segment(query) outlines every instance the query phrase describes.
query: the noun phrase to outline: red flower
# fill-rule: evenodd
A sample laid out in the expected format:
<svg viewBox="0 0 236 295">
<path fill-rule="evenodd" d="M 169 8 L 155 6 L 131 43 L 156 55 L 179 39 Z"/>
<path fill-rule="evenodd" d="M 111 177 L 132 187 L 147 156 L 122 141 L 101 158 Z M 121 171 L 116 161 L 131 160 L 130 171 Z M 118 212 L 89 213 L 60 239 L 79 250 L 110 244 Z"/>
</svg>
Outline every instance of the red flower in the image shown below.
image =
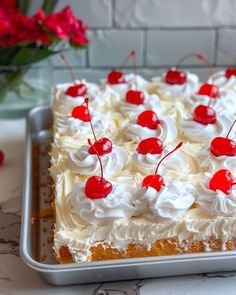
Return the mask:
<svg viewBox="0 0 236 295">
<path fill-rule="evenodd" d="M 70 7 L 68 6 L 58 13 L 53 13 L 48 16 L 47 15 L 44 19 L 44 16 L 40 16 L 40 20 L 43 24 L 45 28 L 55 34 L 57 38 L 62 39 L 69 40 L 74 43 L 84 45 L 88 44 L 88 40 L 86 36 L 85 37 L 85 32 L 87 28 L 83 25 L 82 21 L 78 20 L 71 11 Z"/>
<path fill-rule="evenodd" d="M 4 12 L 8 12 L 11 11 L 11 12 L 17 9 L 17 0 L 1 0 L 0 3 L 0 7 Z"/>
<path fill-rule="evenodd" d="M 43 10 L 38 10 L 31 18 L 23 14 L 17 9 L 16 0 L 0 0 L 0 46 L 6 47 L 23 46 L 28 45 L 28 43 L 35 43 L 46 45 L 50 45 L 55 38 L 60 39 L 67 40 L 77 45 L 84 45 L 88 44 L 88 40 L 85 34 L 86 28 L 82 21 L 78 20 L 71 11 L 69 6 L 65 7 L 60 13 L 53 13 L 47 16 L 45 14 Z"/>
<path fill-rule="evenodd" d="M 11 26 L 9 19 L 9 18 L 6 17 L 2 9 L 0 7 L 0 38 L 4 37 L 7 31 L 10 30 L 10 26 Z"/>
</svg>

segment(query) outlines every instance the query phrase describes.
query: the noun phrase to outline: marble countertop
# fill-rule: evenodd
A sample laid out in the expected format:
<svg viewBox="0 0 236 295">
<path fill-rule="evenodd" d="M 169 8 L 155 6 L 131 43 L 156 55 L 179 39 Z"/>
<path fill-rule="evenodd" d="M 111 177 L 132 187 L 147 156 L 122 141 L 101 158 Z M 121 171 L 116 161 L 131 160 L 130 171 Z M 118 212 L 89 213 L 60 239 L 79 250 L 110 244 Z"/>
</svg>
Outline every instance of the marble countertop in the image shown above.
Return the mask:
<svg viewBox="0 0 236 295">
<path fill-rule="evenodd" d="M 45 294 L 50 295 L 58 295 L 62 294 L 75 295 L 138 295 L 164 295 L 168 294 L 181 295 L 209 295 L 236 294 L 236 272 L 198 275 L 140 280 L 84 285 L 61 287 L 56 287 L 44 282 L 36 272 L 28 268 L 21 260 L 19 256 L 20 222 L 21 207 L 22 187 L 23 163 L 25 128 L 25 119 L 17 120 L 0 120 L 0 149 L 4 150 L 6 158 L 4 165 L 0 169 L 0 295 L 41 295 Z"/>
</svg>

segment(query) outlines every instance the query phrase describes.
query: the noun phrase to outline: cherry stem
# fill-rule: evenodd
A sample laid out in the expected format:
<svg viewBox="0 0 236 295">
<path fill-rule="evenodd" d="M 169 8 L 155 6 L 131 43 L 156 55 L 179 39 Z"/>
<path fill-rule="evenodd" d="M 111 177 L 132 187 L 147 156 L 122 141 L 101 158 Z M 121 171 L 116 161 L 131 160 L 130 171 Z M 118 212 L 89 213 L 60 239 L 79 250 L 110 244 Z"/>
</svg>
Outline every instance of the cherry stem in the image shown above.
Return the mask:
<svg viewBox="0 0 236 295">
<path fill-rule="evenodd" d="M 88 143 L 95 151 L 99 161 L 101 172 L 101 183 L 103 179 L 103 169 L 102 162 L 97 150 L 92 143 L 90 139 L 87 139 Z"/>
<path fill-rule="evenodd" d="M 226 138 L 228 138 L 236 122 L 236 119 L 232 124 L 227 134 Z"/>
<path fill-rule="evenodd" d="M 157 166 L 155 172 L 155 176 L 157 173 L 158 169 L 160 165 L 166 157 L 167 157 L 171 154 L 173 153 L 181 147 L 182 147 L 183 143 L 184 142 L 180 142 L 175 148 L 164 156 L 159 162 Z"/>
<path fill-rule="evenodd" d="M 134 50 L 132 50 L 127 56 L 124 60 L 120 67 L 124 67 L 131 58 L 133 60 L 135 57 L 136 59 L 136 51 Z"/>
<path fill-rule="evenodd" d="M 195 53 L 190 53 L 192 54 L 188 54 L 181 58 L 177 64 L 176 67 L 177 68 L 187 59 L 193 57 L 201 61 L 206 64 L 210 73 L 210 75 L 213 75 L 214 73 L 212 66 L 209 62 L 203 55 Z"/>
<path fill-rule="evenodd" d="M 84 102 L 85 102 L 88 113 L 90 125 L 92 131 L 95 141 L 96 143 L 97 141 L 97 140 L 94 129 L 92 123 L 91 116 L 89 110 L 89 98 L 85 98 Z"/>
<path fill-rule="evenodd" d="M 76 78 L 72 69 L 72 68 L 68 62 L 68 61 L 63 53 L 60 53 L 60 56 L 67 68 L 70 74 L 71 78 L 72 79 L 74 84 L 76 85 Z"/>
</svg>

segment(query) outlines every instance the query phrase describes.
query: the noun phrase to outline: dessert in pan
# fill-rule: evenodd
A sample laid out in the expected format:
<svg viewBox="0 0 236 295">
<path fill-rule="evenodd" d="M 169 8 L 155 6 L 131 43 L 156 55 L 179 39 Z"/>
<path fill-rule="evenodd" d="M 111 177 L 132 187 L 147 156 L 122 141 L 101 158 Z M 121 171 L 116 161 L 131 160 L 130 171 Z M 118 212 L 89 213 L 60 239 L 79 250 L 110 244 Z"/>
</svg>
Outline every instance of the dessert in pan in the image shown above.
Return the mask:
<svg viewBox="0 0 236 295">
<path fill-rule="evenodd" d="M 55 202 L 54 254 L 60 263 L 74 262 L 78 263 L 111 259 L 170 255 L 235 249 L 236 245 L 236 188 L 235 184 L 236 168 L 236 144 L 233 139 L 236 131 L 234 127 L 236 110 L 234 102 L 236 93 L 233 87 L 224 87 L 226 83 L 216 86 L 213 75 L 208 83 L 200 83 L 196 75 L 183 71 L 176 67 L 149 82 L 135 73 L 129 75 L 114 69 L 100 85 L 74 79 L 74 83 L 55 86 L 53 101 L 54 129 L 54 140 L 52 146 L 50 171 L 54 182 Z M 135 52 L 131 52 L 128 57 L 135 62 Z M 198 59 L 206 62 L 204 57 L 196 55 Z M 229 79 L 236 79 L 233 71 Z"/>
</svg>

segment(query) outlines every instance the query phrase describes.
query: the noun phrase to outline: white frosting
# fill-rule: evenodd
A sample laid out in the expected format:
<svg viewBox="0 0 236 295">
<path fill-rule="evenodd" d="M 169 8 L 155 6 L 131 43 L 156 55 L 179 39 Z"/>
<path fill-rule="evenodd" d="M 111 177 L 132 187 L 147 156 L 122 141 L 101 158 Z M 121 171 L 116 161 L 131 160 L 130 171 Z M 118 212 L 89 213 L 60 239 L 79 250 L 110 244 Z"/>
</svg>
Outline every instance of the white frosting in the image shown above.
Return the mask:
<svg viewBox="0 0 236 295">
<path fill-rule="evenodd" d="M 96 175 L 100 170 L 100 165 L 96 154 L 92 154 L 88 153 L 89 147 L 88 145 L 84 145 L 77 151 L 70 151 L 69 156 L 67 162 L 67 167 L 74 173 L 78 173 L 84 175 Z M 115 175 L 119 173 L 124 167 L 127 163 L 128 157 L 124 151 L 124 150 L 114 145 L 111 152 L 100 157 L 101 159 L 105 175 Z"/>
<path fill-rule="evenodd" d="M 212 154 L 210 150 L 209 145 L 207 145 L 198 153 L 197 157 L 199 160 L 200 165 L 208 171 L 212 173 L 214 173 L 219 170 L 224 168 L 227 169 L 233 173 L 236 173 L 236 156 L 230 156 L 232 157 L 224 156 L 218 156 L 218 157 Z"/>
<path fill-rule="evenodd" d="M 179 99 L 184 102 L 188 101 L 190 96 L 196 92 L 199 86 L 199 81 L 198 77 L 194 74 L 187 72 L 186 71 L 187 77 L 187 82 L 181 85 L 174 84 L 174 85 L 169 84 L 164 81 L 166 73 L 165 73 L 161 76 L 163 77 L 153 78 L 153 82 L 155 86 L 157 91 L 160 95 L 162 99 L 168 100 L 172 100 Z"/>
<path fill-rule="evenodd" d="M 125 184 L 117 184 L 113 183 L 113 188 L 111 193 L 107 197 L 98 199 L 91 199 L 86 196 L 84 192 L 84 186 L 85 185 L 81 186 L 76 182 L 70 196 L 73 208 L 72 211 L 78 214 L 80 218 L 81 218 L 90 224 L 107 224 L 115 219 L 123 218 L 125 219 L 129 218 L 134 214 L 135 210 L 132 204 L 132 188 Z"/>
<path fill-rule="evenodd" d="M 198 169 L 196 161 L 192 156 L 188 154 L 181 151 L 176 151 L 173 156 L 167 157 L 159 167 L 158 173 L 164 177 L 167 174 L 171 174 L 171 176 L 175 175 L 175 177 L 179 177 L 183 176 L 186 178 L 192 177 L 196 177 L 195 173 L 198 173 Z M 158 163 L 164 155 L 171 151 L 174 147 L 169 146 L 165 148 L 161 154 L 149 154 L 151 153 L 144 154 L 140 154 L 136 151 L 132 156 L 132 160 L 135 166 L 139 171 L 143 174 L 153 173 Z"/>
<path fill-rule="evenodd" d="M 75 135 L 79 135 L 84 136 L 92 133 L 91 130 L 90 122 L 85 122 L 79 119 L 75 118 L 71 116 L 65 116 L 60 114 L 62 113 L 54 113 L 54 124 L 56 131 L 62 134 L 66 134 L 71 136 Z M 103 130 L 107 128 L 108 126 L 108 122 L 107 120 L 102 114 L 98 113 L 92 113 L 92 122 L 94 130 Z"/>
<path fill-rule="evenodd" d="M 150 95 L 146 92 L 144 90 L 144 103 L 139 105 L 132 104 L 125 101 L 125 98 L 123 98 L 120 105 L 120 109 L 121 113 L 131 119 L 135 118 L 141 113 L 146 110 L 152 110 L 158 113 L 162 113 L 164 109 L 164 105 L 163 104 L 160 100 L 157 94 L 150 94 Z"/>
<path fill-rule="evenodd" d="M 124 131 L 127 139 L 132 141 L 134 142 L 138 142 L 142 140 L 143 139 L 151 137 L 158 137 L 163 143 L 167 143 L 172 142 L 176 140 L 177 134 L 177 130 L 175 124 L 172 119 L 166 116 L 158 115 L 158 116 L 160 123 L 155 131 L 146 127 L 144 127 L 133 122 L 129 123 Z"/>
<path fill-rule="evenodd" d="M 137 90 L 146 91 L 150 87 L 151 83 L 143 78 L 142 76 L 133 74 L 131 73 L 132 74 L 128 74 L 124 75 L 125 79 L 125 83 L 115 84 L 114 85 L 108 84 L 106 80 L 103 80 L 101 81 L 103 86 L 107 89 L 111 91 L 111 90 L 120 95 L 123 96 L 128 90 L 133 89 L 133 90 L 137 88 Z"/>
<path fill-rule="evenodd" d="M 219 71 L 210 77 L 209 82 L 210 83 L 212 83 L 220 87 L 221 87 L 234 90 L 235 92 L 236 90 L 236 78 L 235 76 L 231 76 L 228 80 L 225 76 L 225 71 Z"/>
<path fill-rule="evenodd" d="M 172 238 L 179 240 L 181 246 L 181 241 L 207 240 L 212 237 L 223 239 L 223 242 L 236 237 L 235 190 L 225 198 L 217 196 L 222 193 L 209 192 L 202 181 L 202 172 L 220 167 L 205 150 L 199 153 L 200 169 L 196 156 L 202 145 L 198 142 L 207 142 L 215 136 L 225 136 L 234 119 L 229 114 L 233 108 L 233 96 L 227 97 L 216 106 L 218 120 L 216 126 L 184 123 L 183 128 L 186 137 L 195 143 L 185 143 L 181 149 L 162 163 L 158 172 L 163 176 L 166 185 L 158 192 L 151 188 L 138 189 L 144 175 L 152 174 L 160 155 L 138 155 L 134 151 L 139 141 L 147 137 L 156 136 L 164 142 L 164 154 L 172 148 L 165 143 L 173 142 L 172 147 L 183 138 L 177 137 L 177 128 L 189 112 L 188 97 L 199 87 L 193 74 L 188 74 L 188 80 L 187 85 L 180 85 L 181 90 L 163 83 L 163 94 L 162 99 L 170 99 L 161 103 L 159 97 L 146 94 L 144 109 L 140 109 L 135 105 L 126 106 L 122 98 L 128 89 L 135 89 L 134 75 L 130 75 L 131 82 L 120 85 L 110 85 L 104 84 L 101 89 L 102 94 L 91 103 L 91 113 L 98 108 L 101 113 L 94 113 L 93 122 L 97 138 L 106 137 L 113 141 L 113 152 L 101 157 L 106 179 L 112 179 L 113 191 L 107 198 L 92 200 L 86 197 L 84 193 L 84 183 L 89 175 L 100 175 L 97 157 L 88 153 L 87 138 L 93 139 L 89 124 L 67 116 L 74 106 L 68 104 L 67 110 L 59 105 L 67 106 L 65 100 L 72 101 L 61 94 L 61 101 L 55 101 L 57 112 L 54 109 L 54 142 L 52 152 L 52 166 L 50 170 L 55 182 L 55 204 L 56 218 L 54 236 L 54 249 L 59 257 L 59 250 L 61 246 L 67 245 L 75 262 L 85 262 L 90 260 L 91 255 L 90 248 L 100 243 L 107 243 L 120 250 L 124 250 L 127 245 L 137 243 L 145 246 L 149 249 L 156 240 Z M 162 124 L 154 131 L 135 124 L 137 115 L 145 109 L 155 109 Z M 138 90 L 146 91 L 150 87 L 150 83 L 137 76 Z M 233 160 L 222 159 L 224 166 L 233 172 Z M 202 209 L 190 209 L 197 194 L 197 203 Z M 188 182 L 192 184 L 198 182 L 196 192 Z M 150 99 L 150 106 L 146 105 L 146 98 Z M 127 156 L 132 158 L 132 162 L 127 163 Z M 159 116 L 160 112 L 172 117 Z M 175 102 L 173 98 L 179 97 L 181 101 Z M 229 102 L 230 110 L 225 111 Z M 218 112 L 221 107 L 225 114 Z M 191 96 L 193 104 L 196 96 Z M 125 143 L 124 138 L 131 140 Z M 173 89 L 165 91 L 165 87 Z M 72 98 L 73 102 L 78 98 Z M 221 93 L 226 90 L 220 89 Z M 229 91 L 227 95 L 233 93 Z M 124 118 L 124 113 L 128 118 Z"/>
<path fill-rule="evenodd" d="M 134 198 L 134 202 L 136 209 L 136 214 L 139 216 L 145 217 L 149 219 L 155 219 L 159 220 L 166 219 L 177 219 L 182 218 L 194 202 L 195 198 L 195 191 L 193 187 L 189 184 L 185 184 L 174 179 L 172 181 L 161 188 L 159 192 L 151 187 L 145 188 L 141 188 L 135 193 Z"/>
<path fill-rule="evenodd" d="M 212 191 L 209 187 L 209 182 L 212 176 L 212 175 L 208 173 L 207 172 L 201 182 L 198 183 L 196 187 L 197 191 L 197 195 L 196 202 L 198 205 L 200 207 L 214 215 L 231 216 L 236 216 L 236 187 L 232 185 L 232 191 L 227 195 L 223 192 L 220 190 Z"/>
<path fill-rule="evenodd" d="M 190 119 L 183 120 L 182 125 L 183 130 L 184 134 L 189 140 L 199 142 L 208 142 L 212 139 L 218 136 L 225 136 L 225 135 L 229 129 L 233 121 L 234 120 L 232 116 L 222 113 L 221 114 L 217 114 L 217 119 L 215 124 L 211 124 L 205 125 L 199 123 L 193 120 L 192 118 Z"/>
<path fill-rule="evenodd" d="M 54 96 L 53 103 L 52 107 L 54 112 L 59 112 L 66 115 L 70 114 L 72 109 L 77 106 L 82 104 L 84 101 L 84 97 L 88 97 L 91 105 L 96 107 L 97 108 L 102 106 L 105 102 L 105 100 L 108 96 L 108 92 L 102 90 L 99 86 L 94 83 L 90 83 L 85 80 L 80 80 L 82 81 L 76 81 L 78 84 L 83 83 L 87 88 L 87 92 L 85 96 L 72 97 L 65 94 L 65 91 L 74 84 L 70 83 L 61 84 L 55 87 L 54 92 Z"/>
<path fill-rule="evenodd" d="M 90 247 L 103 242 L 110 244 L 117 249 L 124 250 L 128 244 L 140 244 L 145 246 L 149 249 L 157 239 L 164 239 L 175 238 L 179 241 L 180 245 L 182 240 L 195 241 L 204 240 L 206 241 L 212 237 L 226 241 L 236 236 L 236 217 L 228 217 L 214 216 L 208 211 L 200 209 L 191 209 L 187 211 L 185 216 L 177 219 L 167 218 L 157 221 L 154 219 L 149 219 L 140 217 L 134 218 L 118 218 L 104 224 L 89 224 L 81 218 L 78 213 L 74 213 L 72 209 L 71 198 L 71 192 L 75 188 L 74 184 L 74 180 L 72 176 L 68 171 L 58 177 L 56 184 L 56 196 L 55 200 L 56 212 L 56 219 L 54 239 L 54 249 L 59 257 L 59 250 L 61 246 L 67 245 L 73 257 L 74 261 L 79 263 L 89 261 L 91 256 Z M 207 249 L 208 244 L 205 241 Z M 222 246 L 224 250 L 224 242 Z"/>
<path fill-rule="evenodd" d="M 215 99 L 211 99 L 211 106 L 215 111 L 217 114 L 221 112 L 223 112 L 228 113 L 232 115 L 236 114 L 236 107 L 235 103 L 236 99 L 236 94 L 233 90 L 227 89 L 220 89 L 220 97 Z M 196 106 L 200 105 L 198 104 L 208 105 L 209 101 L 209 96 L 205 95 L 200 95 L 196 94 L 191 97 L 190 101 L 191 107 L 191 109 L 192 113 Z"/>
</svg>

